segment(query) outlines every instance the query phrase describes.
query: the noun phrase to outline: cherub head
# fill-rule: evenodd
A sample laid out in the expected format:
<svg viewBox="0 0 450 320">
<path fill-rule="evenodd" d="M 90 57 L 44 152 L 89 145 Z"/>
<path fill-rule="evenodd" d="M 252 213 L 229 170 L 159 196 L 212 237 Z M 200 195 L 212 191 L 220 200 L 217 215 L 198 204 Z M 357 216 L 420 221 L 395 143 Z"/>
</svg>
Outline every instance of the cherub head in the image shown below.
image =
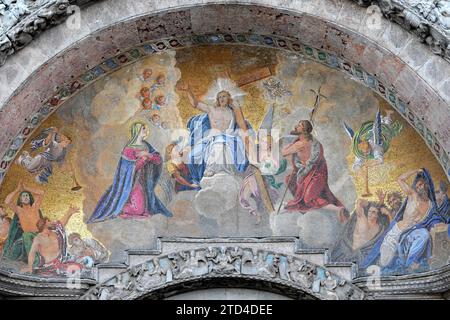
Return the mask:
<svg viewBox="0 0 450 320">
<path fill-rule="evenodd" d="M 161 86 L 165 85 L 166 77 L 164 74 L 159 74 L 156 79 L 156 84 L 160 86 Z"/>
<path fill-rule="evenodd" d="M 163 95 L 159 95 L 155 97 L 155 103 L 160 106 L 165 106 L 166 102 L 165 96 Z"/>
<path fill-rule="evenodd" d="M 143 109 L 147 110 L 151 109 L 152 105 L 152 102 L 150 98 L 144 98 L 143 102 L 142 100 L 142 105 Z"/>
<path fill-rule="evenodd" d="M 144 80 L 148 80 L 152 75 L 153 73 L 152 69 L 148 68 L 146 68 L 145 70 L 144 68 L 143 74 L 143 78 Z"/>
<path fill-rule="evenodd" d="M 149 98 L 150 96 L 150 89 L 148 87 L 144 86 L 140 89 L 140 93 L 143 98 Z"/>
<path fill-rule="evenodd" d="M 159 114 L 155 112 L 155 114 L 154 112 L 151 116 L 151 122 L 156 125 L 159 125 L 160 123 L 160 118 Z"/>
</svg>

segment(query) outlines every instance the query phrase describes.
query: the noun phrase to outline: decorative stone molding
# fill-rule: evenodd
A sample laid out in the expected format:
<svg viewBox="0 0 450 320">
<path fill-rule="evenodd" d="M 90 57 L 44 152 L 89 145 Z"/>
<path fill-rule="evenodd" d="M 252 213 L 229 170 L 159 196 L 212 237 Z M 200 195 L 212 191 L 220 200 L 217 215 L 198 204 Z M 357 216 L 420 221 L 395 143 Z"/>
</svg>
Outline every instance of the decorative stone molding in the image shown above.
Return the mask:
<svg viewBox="0 0 450 320">
<path fill-rule="evenodd" d="M 415 34 L 420 40 L 428 45 L 432 52 L 443 57 L 450 62 L 450 0 L 378 0 L 377 3 L 386 18 L 401 25 L 404 28 Z"/>
<path fill-rule="evenodd" d="M 92 300 L 132 300 L 159 296 L 158 292 L 167 290 L 169 287 L 172 292 L 176 292 L 177 288 L 193 282 L 207 281 L 213 279 L 220 279 L 221 283 L 226 283 L 227 279 L 239 279 L 245 281 L 252 281 L 272 283 L 282 287 L 286 287 L 289 291 L 297 291 L 296 296 L 306 295 L 314 298 L 328 300 L 360 300 L 364 298 L 364 292 L 349 282 L 324 268 L 294 256 L 262 249 L 249 248 L 236 244 L 232 246 L 222 245 L 185 250 L 155 257 L 148 261 L 141 264 L 131 266 L 125 271 L 90 289 L 81 299 Z"/>
<path fill-rule="evenodd" d="M 41 298 L 64 299 L 77 299 L 87 291 L 91 287 L 98 283 L 92 279 L 79 279 L 57 278 L 45 278 L 29 275 L 19 274 L 3 270 L 0 269 L 0 297 L 6 297 L 10 296 L 16 298 Z"/>
<path fill-rule="evenodd" d="M 0 0 L 0 66 L 4 64 L 7 57 L 13 54 L 28 44 L 40 33 L 62 22 L 74 12 L 70 6 L 75 5 L 79 6 L 99 0 L 44 0 L 40 1 L 30 0 Z M 421 41 L 429 45 L 432 52 L 441 56 L 450 62 L 450 0 L 351 0 L 362 6 L 367 6 L 374 4 L 380 7 L 381 11 L 386 18 L 400 25 L 418 36 Z M 330 0 L 330 6 L 335 5 Z M 277 4 L 275 0 L 273 5 Z"/>
<path fill-rule="evenodd" d="M 401 276 L 384 276 L 379 278 L 373 277 L 361 277 L 354 280 L 353 283 L 367 293 L 367 297 L 371 299 L 448 299 L 448 295 L 450 291 L 450 264 L 439 269 L 427 272 Z"/>
<path fill-rule="evenodd" d="M 27 45 L 39 34 L 55 25 L 62 23 L 74 11 L 69 8 L 71 4 L 69 0 L 49 0 L 43 1 L 21 0 L 16 1 L 6 0 L 0 0 L 0 19 L 1 25 L 0 30 L 2 33 L 0 36 L 0 65 L 4 64 L 8 56 L 13 54 Z M 75 3 L 78 1 L 71 1 Z"/>
</svg>

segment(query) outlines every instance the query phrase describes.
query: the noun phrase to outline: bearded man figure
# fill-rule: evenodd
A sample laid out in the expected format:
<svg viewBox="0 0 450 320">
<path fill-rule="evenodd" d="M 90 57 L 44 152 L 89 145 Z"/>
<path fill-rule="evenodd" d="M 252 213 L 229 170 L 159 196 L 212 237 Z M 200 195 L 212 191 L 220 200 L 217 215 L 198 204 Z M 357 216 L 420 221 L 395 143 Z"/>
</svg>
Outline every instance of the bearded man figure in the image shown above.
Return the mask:
<svg viewBox="0 0 450 320">
<path fill-rule="evenodd" d="M 378 264 L 381 268 L 382 274 L 399 274 L 424 271 L 428 270 L 429 266 L 428 261 L 431 256 L 432 243 L 429 230 L 438 223 L 443 223 L 443 218 L 439 213 L 436 201 L 433 182 L 429 173 L 426 169 L 419 169 L 403 173 L 397 180 L 400 186 L 407 197 L 388 228 L 384 234 L 379 240 L 361 266 L 364 270 L 371 265 Z M 412 175 L 416 175 L 413 183 L 411 186 L 406 182 Z"/>
<path fill-rule="evenodd" d="M 287 203 L 285 207 L 286 211 L 293 211 L 305 213 L 312 210 L 322 208 L 331 210 L 338 213 L 339 221 L 346 222 L 348 218 L 348 212 L 344 206 L 337 198 L 330 189 L 328 183 L 328 171 L 322 144 L 312 135 L 313 127 L 309 120 L 301 120 L 290 134 L 299 136 L 294 142 L 282 149 L 282 156 L 290 160 L 293 169 L 286 179 L 286 183 L 294 198 Z"/>
</svg>

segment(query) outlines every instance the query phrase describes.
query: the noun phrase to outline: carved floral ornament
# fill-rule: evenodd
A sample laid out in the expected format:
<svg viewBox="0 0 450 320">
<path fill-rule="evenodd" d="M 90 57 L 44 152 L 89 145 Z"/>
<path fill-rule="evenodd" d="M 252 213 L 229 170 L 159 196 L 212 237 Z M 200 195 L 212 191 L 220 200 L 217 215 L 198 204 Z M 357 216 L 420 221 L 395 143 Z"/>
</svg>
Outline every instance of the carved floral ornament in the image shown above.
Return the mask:
<svg viewBox="0 0 450 320">
<path fill-rule="evenodd" d="M 420 40 L 428 45 L 433 53 L 443 56 L 448 61 L 450 61 L 450 0 L 378 0 L 377 2 L 384 16 L 400 25 L 418 36 Z"/>
<path fill-rule="evenodd" d="M 320 299 L 329 300 L 359 300 L 364 299 L 363 291 L 345 280 L 331 273 L 324 268 L 293 256 L 235 246 L 231 247 L 223 246 L 217 247 L 211 246 L 206 248 L 188 250 L 156 257 L 144 263 L 130 267 L 125 271 L 104 282 L 90 289 L 81 299 L 88 300 L 129 300 L 143 298 L 158 290 L 193 280 L 198 280 L 214 278 L 236 278 L 251 279 L 281 284 L 282 285 Z"/>
</svg>

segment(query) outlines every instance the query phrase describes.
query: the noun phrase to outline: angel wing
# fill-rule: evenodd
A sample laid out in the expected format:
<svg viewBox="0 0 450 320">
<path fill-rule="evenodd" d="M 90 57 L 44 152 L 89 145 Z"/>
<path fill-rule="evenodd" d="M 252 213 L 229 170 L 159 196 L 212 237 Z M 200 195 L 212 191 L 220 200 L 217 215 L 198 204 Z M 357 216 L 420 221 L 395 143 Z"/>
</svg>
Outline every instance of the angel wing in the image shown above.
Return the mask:
<svg viewBox="0 0 450 320">
<path fill-rule="evenodd" d="M 266 114 L 261 124 L 259 129 L 261 130 L 265 130 L 269 131 L 271 130 L 273 126 L 273 122 L 274 110 L 273 105 L 271 105 L 266 113 Z"/>
<path fill-rule="evenodd" d="M 163 192 L 162 199 L 161 199 L 166 206 L 173 198 L 174 183 L 172 178 L 167 170 L 166 166 L 164 164 L 161 174 L 159 178 L 158 184 L 161 188 Z"/>
<path fill-rule="evenodd" d="M 381 146 L 383 142 L 382 139 L 382 124 L 381 113 L 379 109 L 378 110 L 373 125 L 373 140 L 376 145 Z"/>
<path fill-rule="evenodd" d="M 350 138 L 351 139 L 353 139 L 354 135 L 354 132 L 352 128 L 344 122 L 343 123 L 343 127 L 346 132 Z"/>
</svg>

